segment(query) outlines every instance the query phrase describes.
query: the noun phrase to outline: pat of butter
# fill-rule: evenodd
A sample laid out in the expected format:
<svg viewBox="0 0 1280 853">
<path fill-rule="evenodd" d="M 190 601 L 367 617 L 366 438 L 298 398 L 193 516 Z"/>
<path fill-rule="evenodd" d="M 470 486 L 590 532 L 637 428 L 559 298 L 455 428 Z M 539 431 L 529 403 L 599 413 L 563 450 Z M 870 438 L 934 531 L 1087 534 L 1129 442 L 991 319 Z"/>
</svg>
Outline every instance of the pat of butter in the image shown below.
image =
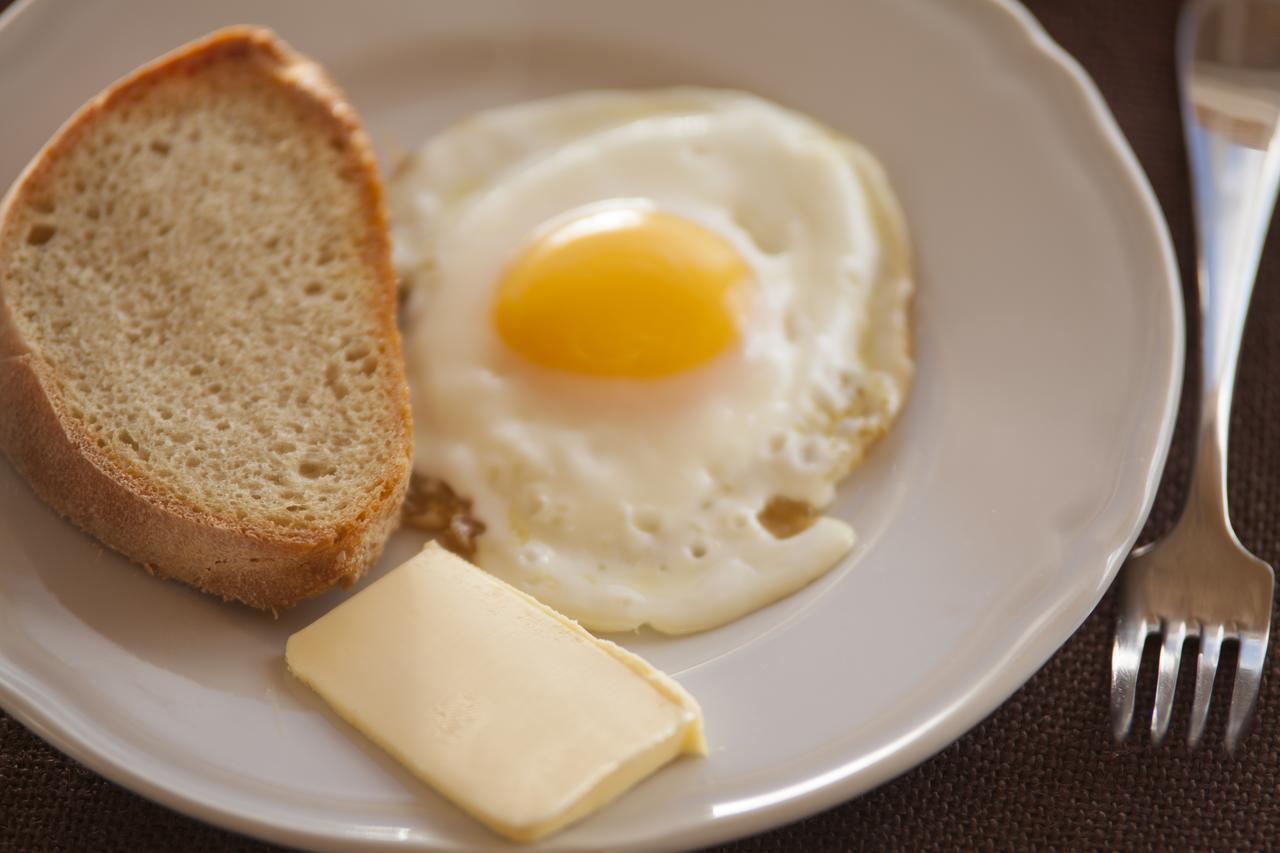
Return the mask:
<svg viewBox="0 0 1280 853">
<path fill-rule="evenodd" d="M 591 813 L 681 753 L 706 754 L 700 710 L 695 700 L 675 682 L 617 645 L 594 637 L 576 623 L 432 543 L 425 550 L 287 640 L 286 659 L 290 671 L 320 694 L 342 717 L 453 802 L 501 834 L 519 841 L 533 841 Z"/>
</svg>

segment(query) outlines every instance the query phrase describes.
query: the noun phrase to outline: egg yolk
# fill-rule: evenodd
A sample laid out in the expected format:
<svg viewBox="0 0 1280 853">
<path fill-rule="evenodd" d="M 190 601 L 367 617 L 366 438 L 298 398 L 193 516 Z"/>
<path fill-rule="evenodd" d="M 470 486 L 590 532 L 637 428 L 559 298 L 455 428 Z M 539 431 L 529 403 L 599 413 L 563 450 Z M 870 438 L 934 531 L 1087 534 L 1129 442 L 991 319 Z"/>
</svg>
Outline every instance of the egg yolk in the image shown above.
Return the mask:
<svg viewBox="0 0 1280 853">
<path fill-rule="evenodd" d="M 592 376 L 642 379 L 669 376 L 704 364 L 737 343 L 751 279 L 749 266 L 727 240 L 693 221 L 660 211 L 606 208 L 569 221 L 538 235 L 507 270 L 499 286 L 494 316 L 498 334 L 509 348 L 539 366 Z"/>
</svg>

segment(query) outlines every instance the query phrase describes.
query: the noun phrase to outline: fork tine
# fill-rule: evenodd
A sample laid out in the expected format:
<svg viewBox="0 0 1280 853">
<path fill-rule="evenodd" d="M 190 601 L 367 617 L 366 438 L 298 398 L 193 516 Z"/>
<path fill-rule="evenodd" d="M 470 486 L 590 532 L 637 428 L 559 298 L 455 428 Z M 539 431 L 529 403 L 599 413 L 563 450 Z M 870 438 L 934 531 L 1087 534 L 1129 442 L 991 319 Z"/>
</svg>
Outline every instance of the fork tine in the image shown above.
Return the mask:
<svg viewBox="0 0 1280 853">
<path fill-rule="evenodd" d="M 1141 617 L 1125 613 L 1118 621 L 1112 654 L 1111 696 L 1113 735 L 1116 741 L 1124 740 L 1130 728 L 1135 708 L 1136 688 L 1143 650 L 1151 625 Z"/>
<path fill-rule="evenodd" d="M 1212 691 L 1220 656 L 1220 652 L 1225 632 L 1224 626 L 1202 626 L 1194 697 L 1187 743 L 1191 747 L 1195 747 L 1202 738 L 1207 720 Z"/>
<path fill-rule="evenodd" d="M 1242 634 L 1240 639 L 1237 669 L 1230 710 L 1226 738 L 1226 749 L 1233 752 L 1246 732 L 1252 718 L 1258 694 L 1266 652 L 1267 638 L 1265 634 Z"/>
<path fill-rule="evenodd" d="M 1187 634 L 1187 623 L 1181 620 L 1168 622 L 1165 626 L 1165 636 L 1159 659 L 1157 685 L 1151 724 L 1152 741 L 1159 744 L 1165 736 L 1169 727 L 1182 650 Z"/>
</svg>

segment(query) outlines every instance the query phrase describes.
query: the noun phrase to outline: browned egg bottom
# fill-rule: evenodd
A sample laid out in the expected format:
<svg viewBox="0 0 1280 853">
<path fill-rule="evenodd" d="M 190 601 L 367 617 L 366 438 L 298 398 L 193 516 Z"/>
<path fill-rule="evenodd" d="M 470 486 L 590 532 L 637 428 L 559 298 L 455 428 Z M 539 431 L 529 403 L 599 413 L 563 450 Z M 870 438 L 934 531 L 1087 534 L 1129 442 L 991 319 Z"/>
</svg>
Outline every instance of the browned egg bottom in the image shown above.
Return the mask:
<svg viewBox="0 0 1280 853">
<path fill-rule="evenodd" d="M 809 503 L 775 495 L 757 515 L 760 522 L 776 539 L 785 539 L 797 535 L 811 526 L 819 515 L 818 510 Z"/>
<path fill-rule="evenodd" d="M 404 523 L 438 536 L 441 545 L 464 558 L 473 558 L 476 548 L 476 540 L 485 530 L 485 524 L 471 514 L 472 501 L 455 493 L 451 486 L 442 480 L 414 472 L 402 509 L 402 519 Z M 784 539 L 797 535 L 812 525 L 819 513 L 811 504 L 783 497 L 773 497 L 757 515 L 760 522 L 775 538 Z"/>
<path fill-rule="evenodd" d="M 411 476 L 409 488 L 402 509 L 402 520 L 407 524 L 438 536 L 441 546 L 465 558 L 472 558 L 476 549 L 476 538 L 485 531 L 485 524 L 471 515 L 471 501 L 456 494 L 448 484 L 436 478 L 421 475 L 416 472 Z"/>
</svg>

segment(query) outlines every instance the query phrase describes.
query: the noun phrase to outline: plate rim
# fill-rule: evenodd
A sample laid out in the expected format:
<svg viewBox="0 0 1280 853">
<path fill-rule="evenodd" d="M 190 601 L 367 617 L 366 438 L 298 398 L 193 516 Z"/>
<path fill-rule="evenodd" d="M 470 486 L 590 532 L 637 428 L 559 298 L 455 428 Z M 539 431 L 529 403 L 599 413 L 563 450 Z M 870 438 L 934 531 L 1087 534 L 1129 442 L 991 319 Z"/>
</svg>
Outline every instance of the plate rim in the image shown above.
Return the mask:
<svg viewBox="0 0 1280 853">
<path fill-rule="evenodd" d="M 729 841 L 796 821 L 855 798 L 915 768 L 963 736 L 1004 703 L 1052 657 L 1094 611 L 1133 546 L 1154 503 L 1172 439 L 1185 369 L 1185 313 L 1180 274 L 1167 224 L 1149 180 L 1097 86 L 1080 64 L 1050 36 L 1033 14 L 1015 0 L 978 0 L 967 5 L 966 13 L 988 16 L 987 33 L 1003 25 L 1007 39 L 1019 38 L 1037 54 L 1037 65 L 1044 77 L 1058 76 L 1079 102 L 1078 108 L 1127 180 L 1127 191 L 1144 211 L 1145 226 L 1151 230 L 1169 293 L 1169 326 L 1172 338 L 1170 377 L 1152 458 L 1141 484 L 1141 501 L 1114 524 L 1127 532 L 1108 551 L 1100 581 L 1059 600 L 1035 633 L 1025 636 L 986 677 L 923 726 L 881 751 L 819 775 L 820 783 L 794 795 L 761 797 L 761 803 L 682 831 L 642 842 L 626 843 L 616 849 L 670 850 Z M 0 654 L 0 707 L 48 744 L 98 774 L 154 802 L 201 821 L 277 843 L 321 849 L 404 849 L 406 838 L 375 834 L 345 825 L 327 830 L 284 820 L 268 805 L 251 813 L 232 804 L 211 801 L 166 785 L 162 779 L 132 768 L 109 748 L 111 743 L 82 730 L 75 712 L 63 710 Z M 37 0 L 16 0 L 0 16 L 0 33 L 35 7 L 51 5 Z M 443 849 L 413 838 L 413 849 Z"/>
</svg>

